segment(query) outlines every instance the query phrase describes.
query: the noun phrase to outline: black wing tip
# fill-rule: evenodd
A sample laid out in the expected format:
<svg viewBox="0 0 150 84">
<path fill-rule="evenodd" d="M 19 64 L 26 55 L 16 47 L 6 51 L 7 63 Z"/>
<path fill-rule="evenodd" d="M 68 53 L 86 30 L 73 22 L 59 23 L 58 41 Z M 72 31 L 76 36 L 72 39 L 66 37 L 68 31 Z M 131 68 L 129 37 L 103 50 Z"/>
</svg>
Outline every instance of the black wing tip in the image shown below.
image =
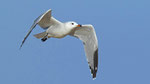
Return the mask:
<svg viewBox="0 0 150 84">
<path fill-rule="evenodd" d="M 96 69 L 97 71 L 98 65 L 98 48 L 97 48 L 94 53 L 94 69 Z"/>
<path fill-rule="evenodd" d="M 90 66 L 92 76 L 94 80 L 96 77 L 97 69 L 96 68 L 92 69 Z"/>
<path fill-rule="evenodd" d="M 93 75 L 93 79 L 97 78 L 96 77 L 96 73 L 94 74 Z"/>
<path fill-rule="evenodd" d="M 25 41 L 26 37 L 25 37 L 20 46 L 19 50 L 21 50 L 22 47 Z"/>
<path fill-rule="evenodd" d="M 97 70 L 93 70 L 92 77 L 93 75 L 93 79 L 97 77 L 96 76 Z"/>
<path fill-rule="evenodd" d="M 90 67 L 93 78 L 94 80 L 96 77 L 96 75 L 98 67 L 98 48 L 97 48 L 94 53 L 94 69 L 93 69 Z"/>
<path fill-rule="evenodd" d="M 19 49 L 20 51 L 22 47 L 24 42 L 23 41 L 21 45 L 20 45 Z"/>
<path fill-rule="evenodd" d="M 22 47 L 22 44 L 19 48 L 20 51 Z"/>
</svg>

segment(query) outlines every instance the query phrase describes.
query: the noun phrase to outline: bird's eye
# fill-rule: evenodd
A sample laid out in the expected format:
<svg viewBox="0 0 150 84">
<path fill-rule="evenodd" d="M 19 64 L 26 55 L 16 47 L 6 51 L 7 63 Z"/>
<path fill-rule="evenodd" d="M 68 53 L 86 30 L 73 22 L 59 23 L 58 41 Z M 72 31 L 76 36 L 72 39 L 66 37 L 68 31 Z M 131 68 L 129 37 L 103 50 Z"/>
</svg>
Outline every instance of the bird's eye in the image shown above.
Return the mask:
<svg viewBox="0 0 150 84">
<path fill-rule="evenodd" d="M 73 25 L 74 25 L 74 23 L 70 23 Z"/>
</svg>

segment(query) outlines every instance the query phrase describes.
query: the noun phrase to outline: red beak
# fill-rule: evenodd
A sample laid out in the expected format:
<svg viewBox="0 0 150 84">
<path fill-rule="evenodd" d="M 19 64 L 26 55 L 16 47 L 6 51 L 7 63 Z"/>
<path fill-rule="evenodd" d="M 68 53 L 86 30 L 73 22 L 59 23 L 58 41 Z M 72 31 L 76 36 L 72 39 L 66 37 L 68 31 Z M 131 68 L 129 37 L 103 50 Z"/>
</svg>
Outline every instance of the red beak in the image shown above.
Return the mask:
<svg viewBox="0 0 150 84">
<path fill-rule="evenodd" d="M 77 27 L 82 27 L 82 25 L 78 24 Z"/>
</svg>

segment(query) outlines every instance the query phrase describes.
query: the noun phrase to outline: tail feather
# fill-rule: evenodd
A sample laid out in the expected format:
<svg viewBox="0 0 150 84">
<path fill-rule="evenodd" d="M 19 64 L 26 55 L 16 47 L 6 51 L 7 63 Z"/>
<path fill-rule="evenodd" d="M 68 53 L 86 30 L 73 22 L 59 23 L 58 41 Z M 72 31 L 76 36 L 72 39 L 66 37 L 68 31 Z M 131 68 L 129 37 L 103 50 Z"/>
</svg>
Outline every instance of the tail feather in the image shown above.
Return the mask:
<svg viewBox="0 0 150 84">
<path fill-rule="evenodd" d="M 35 34 L 34 36 L 39 39 L 44 37 L 46 34 L 46 32 L 42 32 L 42 33 Z"/>
</svg>

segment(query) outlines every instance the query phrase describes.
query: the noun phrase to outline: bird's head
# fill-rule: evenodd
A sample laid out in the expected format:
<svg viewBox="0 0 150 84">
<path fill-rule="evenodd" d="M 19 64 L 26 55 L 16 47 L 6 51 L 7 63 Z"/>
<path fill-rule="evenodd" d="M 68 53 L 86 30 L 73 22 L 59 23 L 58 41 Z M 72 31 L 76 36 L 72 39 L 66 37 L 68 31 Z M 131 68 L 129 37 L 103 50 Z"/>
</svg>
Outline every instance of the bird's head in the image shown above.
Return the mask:
<svg viewBox="0 0 150 84">
<path fill-rule="evenodd" d="M 66 27 L 72 29 L 76 28 L 77 27 L 81 27 L 81 25 L 76 23 L 77 22 L 69 21 L 71 22 L 66 22 Z"/>
</svg>

